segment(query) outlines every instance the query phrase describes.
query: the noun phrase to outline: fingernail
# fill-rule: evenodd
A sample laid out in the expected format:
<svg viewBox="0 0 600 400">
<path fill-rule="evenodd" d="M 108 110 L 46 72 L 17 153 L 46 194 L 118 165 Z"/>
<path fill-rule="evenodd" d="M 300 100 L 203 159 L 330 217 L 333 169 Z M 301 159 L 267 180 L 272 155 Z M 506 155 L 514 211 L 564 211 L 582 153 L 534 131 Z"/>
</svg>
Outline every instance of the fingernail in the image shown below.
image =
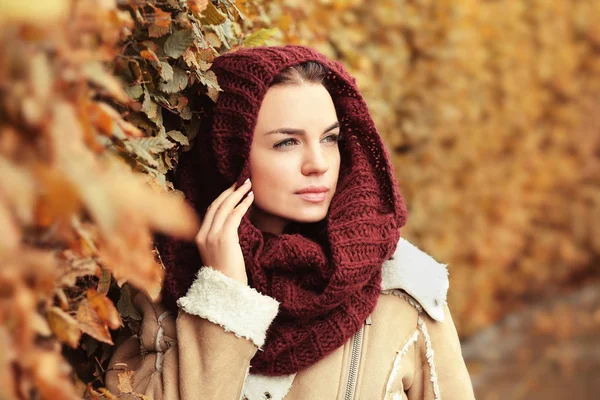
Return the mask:
<svg viewBox="0 0 600 400">
<path fill-rule="evenodd" d="M 244 182 L 244 184 L 248 183 L 250 180 L 248 177 Z"/>
<path fill-rule="evenodd" d="M 247 195 L 248 196 L 253 196 L 253 191 L 249 191 Z"/>
</svg>

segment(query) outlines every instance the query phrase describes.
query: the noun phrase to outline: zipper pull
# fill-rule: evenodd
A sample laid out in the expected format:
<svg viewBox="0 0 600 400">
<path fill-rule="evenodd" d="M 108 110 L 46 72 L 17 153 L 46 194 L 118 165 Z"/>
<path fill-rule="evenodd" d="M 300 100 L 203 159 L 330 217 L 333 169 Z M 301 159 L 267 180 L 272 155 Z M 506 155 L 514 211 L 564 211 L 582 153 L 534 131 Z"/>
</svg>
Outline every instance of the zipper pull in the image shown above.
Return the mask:
<svg viewBox="0 0 600 400">
<path fill-rule="evenodd" d="M 369 315 L 366 320 L 365 323 L 367 325 L 371 325 L 372 323 L 371 316 Z"/>
</svg>

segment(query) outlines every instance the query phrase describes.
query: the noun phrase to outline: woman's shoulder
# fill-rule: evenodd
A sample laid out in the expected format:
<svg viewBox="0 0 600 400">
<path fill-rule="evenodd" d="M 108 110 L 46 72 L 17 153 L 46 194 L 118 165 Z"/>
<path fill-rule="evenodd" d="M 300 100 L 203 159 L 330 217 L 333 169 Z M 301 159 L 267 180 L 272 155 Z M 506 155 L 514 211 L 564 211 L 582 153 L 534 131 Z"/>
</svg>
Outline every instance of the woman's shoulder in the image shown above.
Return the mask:
<svg viewBox="0 0 600 400">
<path fill-rule="evenodd" d="M 440 322 L 444 320 L 447 295 L 449 284 L 447 265 L 438 262 L 428 254 L 412 244 L 405 239 L 401 238 L 392 257 L 383 264 L 381 293 L 398 295 L 405 298 L 419 311 L 423 310 L 433 319 Z"/>
</svg>

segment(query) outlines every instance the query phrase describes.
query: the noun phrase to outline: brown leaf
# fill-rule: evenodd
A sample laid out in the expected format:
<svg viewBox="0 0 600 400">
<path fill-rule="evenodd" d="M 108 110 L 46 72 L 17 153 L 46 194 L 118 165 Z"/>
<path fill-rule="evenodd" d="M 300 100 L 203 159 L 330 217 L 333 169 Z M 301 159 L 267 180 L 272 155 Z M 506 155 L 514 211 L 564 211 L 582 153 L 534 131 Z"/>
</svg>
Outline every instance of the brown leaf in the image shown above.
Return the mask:
<svg viewBox="0 0 600 400">
<path fill-rule="evenodd" d="M 108 136 L 113 136 L 114 128 L 114 122 L 113 115 L 105 109 L 101 107 L 95 102 L 89 102 L 86 108 L 87 114 L 89 118 L 91 123 L 97 128 L 99 132 L 104 134 Z"/>
<path fill-rule="evenodd" d="M 55 284 L 59 287 L 70 287 L 75 286 L 77 279 L 81 277 L 93 275 L 93 276 L 98 275 L 99 267 L 96 261 L 92 258 L 77 258 L 79 259 L 70 260 L 59 264 L 59 274 Z"/>
<path fill-rule="evenodd" d="M 124 120 L 117 110 L 105 103 L 99 102 L 95 104 L 97 107 L 109 116 L 112 117 L 113 121 L 127 136 L 132 137 L 140 137 L 144 136 L 143 131 L 138 128 L 130 123 Z M 113 134 L 118 137 L 120 136 L 115 134 L 118 131 L 112 130 Z"/>
<path fill-rule="evenodd" d="M 77 348 L 81 335 L 81 331 L 76 320 L 58 307 L 53 306 L 48 311 L 46 316 L 51 330 L 56 335 L 59 340 L 73 348 Z"/>
<path fill-rule="evenodd" d="M 78 213 L 82 205 L 80 194 L 75 187 L 61 171 L 51 168 L 47 168 L 43 164 L 33 168 L 37 176 L 37 180 L 43 194 L 38 202 L 38 222 L 42 219 L 53 221 L 59 220 L 62 221 L 68 221 L 74 214 Z"/>
<path fill-rule="evenodd" d="M 112 279 L 111 275 L 109 271 L 105 269 L 102 269 L 101 275 L 98 284 L 97 291 L 101 294 L 105 296 L 107 295 L 111 285 Z"/>
<path fill-rule="evenodd" d="M 209 32 L 205 34 L 205 38 L 211 46 L 218 49 L 222 46 L 222 43 L 218 35 L 212 32 Z"/>
<path fill-rule="evenodd" d="M 170 32 L 171 24 L 171 14 L 162 10 L 162 9 L 152 6 L 154 12 L 153 19 L 153 23 L 148 26 L 148 32 L 150 37 L 160 37 Z"/>
<path fill-rule="evenodd" d="M 122 103 L 127 103 L 129 98 L 117 78 L 107 72 L 104 66 L 98 62 L 89 62 L 83 66 L 81 70 L 85 77 L 92 83 L 105 90 L 110 95 L 114 97 L 118 101 Z"/>
<path fill-rule="evenodd" d="M 152 50 L 148 49 L 143 49 L 145 50 L 140 51 L 140 56 L 145 59 L 152 62 L 159 63 L 160 61 L 158 57 Z"/>
<path fill-rule="evenodd" d="M 106 324 L 103 320 L 102 321 L 96 312 L 92 307 L 88 299 L 84 299 L 79 304 L 77 311 L 76 319 L 79 327 L 83 332 L 104 343 L 113 344 L 112 339 Z"/>
<path fill-rule="evenodd" d="M 111 300 L 104 295 L 92 289 L 89 288 L 86 295 L 91 307 L 102 321 L 107 323 L 110 329 L 117 329 L 122 326 L 121 319 L 119 313 Z"/>
<path fill-rule="evenodd" d="M 209 0 L 188 0 L 187 4 L 190 9 L 194 15 L 194 16 L 199 17 L 204 11 L 207 8 Z"/>
</svg>

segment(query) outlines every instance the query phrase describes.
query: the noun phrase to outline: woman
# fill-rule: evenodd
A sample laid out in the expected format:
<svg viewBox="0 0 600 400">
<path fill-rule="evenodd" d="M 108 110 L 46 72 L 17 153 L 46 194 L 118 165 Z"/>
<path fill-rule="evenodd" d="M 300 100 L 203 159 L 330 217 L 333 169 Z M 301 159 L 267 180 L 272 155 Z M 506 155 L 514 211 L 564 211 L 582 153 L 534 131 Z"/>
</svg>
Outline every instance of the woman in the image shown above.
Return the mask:
<svg viewBox="0 0 600 400">
<path fill-rule="evenodd" d="M 461 353 L 460 344 L 445 301 L 448 284 L 446 268 L 398 236 L 406 218 L 406 209 L 399 194 L 387 152 L 352 77 L 338 63 L 300 45 L 239 50 L 216 58 L 212 68 L 223 90 L 198 135 L 193 150 L 183 154 L 178 168 L 176 183 L 204 219 L 193 245 L 166 240 L 158 243 L 166 270 L 162 304 L 153 304 L 140 294 L 135 301 L 143 316 L 140 336 L 127 339 L 114 353 L 107 376 L 107 387 L 118 394 L 119 373 L 134 371 L 134 390 L 155 399 L 443 399 L 474 399 L 470 381 Z"/>
</svg>

